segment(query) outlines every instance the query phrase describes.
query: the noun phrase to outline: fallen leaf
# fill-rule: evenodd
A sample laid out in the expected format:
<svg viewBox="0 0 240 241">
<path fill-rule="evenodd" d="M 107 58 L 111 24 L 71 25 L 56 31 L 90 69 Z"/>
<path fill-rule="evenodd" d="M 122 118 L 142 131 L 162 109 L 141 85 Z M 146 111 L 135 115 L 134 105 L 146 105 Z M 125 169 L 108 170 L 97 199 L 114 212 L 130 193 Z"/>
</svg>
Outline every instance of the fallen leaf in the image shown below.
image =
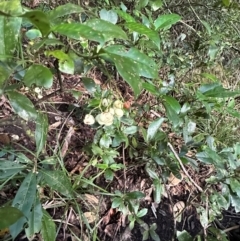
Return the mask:
<svg viewBox="0 0 240 241">
<path fill-rule="evenodd" d="M 88 222 L 88 223 L 92 223 L 95 222 L 95 221 L 97 218 L 96 214 L 93 212 L 85 212 L 84 215 Z"/>
<path fill-rule="evenodd" d="M 172 174 L 174 173 L 170 173 L 170 176 L 168 178 L 168 184 L 170 187 L 178 185 L 182 180 L 183 178 L 181 173 L 181 179 L 179 179 Z"/>
<path fill-rule="evenodd" d="M 182 201 L 180 201 L 176 203 L 173 207 L 173 212 L 174 220 L 176 217 L 176 221 L 181 222 L 182 216 L 183 211 L 185 207 L 185 203 Z"/>
</svg>

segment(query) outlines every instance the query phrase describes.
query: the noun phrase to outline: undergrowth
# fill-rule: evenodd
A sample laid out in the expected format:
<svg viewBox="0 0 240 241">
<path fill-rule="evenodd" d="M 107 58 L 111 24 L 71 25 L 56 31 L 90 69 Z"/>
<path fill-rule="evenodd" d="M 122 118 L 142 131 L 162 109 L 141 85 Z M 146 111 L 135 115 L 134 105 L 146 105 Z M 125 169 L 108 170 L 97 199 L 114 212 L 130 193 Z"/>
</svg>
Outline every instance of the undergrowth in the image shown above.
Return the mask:
<svg viewBox="0 0 240 241">
<path fill-rule="evenodd" d="M 214 225 L 216 218 L 221 217 L 222 211 L 234 207 L 236 212 L 240 211 L 239 156 L 240 152 L 238 123 L 239 117 L 239 72 L 235 69 L 239 62 L 239 22 L 239 4 L 234 1 L 200 1 L 193 3 L 187 0 L 180 3 L 156 0 L 84 2 L 80 4 L 67 3 L 60 5 L 37 3 L 33 10 L 31 5 L 22 5 L 19 0 L 0 1 L 0 90 L 2 113 L 1 127 L 0 176 L 0 194 L 3 198 L 0 203 L 0 235 L 3 240 L 13 240 L 24 233 L 29 241 L 39 236 L 41 240 L 50 241 L 59 239 L 62 230 L 76 240 L 103 240 L 106 234 L 114 240 L 115 236 L 106 232 L 102 238 L 101 222 L 110 222 L 111 216 L 121 215 L 127 228 L 126 240 L 131 240 L 131 231 L 137 226 L 141 230 L 142 240 L 160 240 L 157 230 L 157 223 L 146 223 L 143 218 L 149 211 L 143 204 L 146 199 L 146 193 L 140 189 L 132 190 L 126 177 L 135 165 L 143 168 L 144 174 L 152 184 L 152 205 L 159 205 L 163 197 L 168 198 L 172 206 L 174 221 L 174 238 L 180 240 L 220 240 L 227 240 L 227 233 Z M 191 187 L 190 203 L 197 211 L 203 232 L 192 237 L 186 230 L 178 231 L 176 223 L 186 208 L 185 204 L 172 202 L 168 185 L 176 185 L 184 179 Z M 5 129 L 9 125 L 19 125 L 23 130 L 23 136 L 11 136 L 11 141 Z M 78 130 L 86 131 L 79 152 L 72 144 Z M 64 96 L 68 100 L 67 111 L 58 112 L 57 96 Z M 66 165 L 69 155 L 75 152 L 79 162 L 76 167 Z M 198 180 L 202 167 L 207 168 L 208 172 L 204 181 Z M 64 118 L 53 123 L 51 117 L 52 111 Z M 119 190 L 110 188 L 116 179 L 121 183 Z M 58 207 L 63 214 L 53 219 L 53 214 Z M 110 206 L 102 210 L 101 202 L 107 201 Z M 71 86 L 71 76 L 78 80 Z M 69 221 L 73 216 L 76 223 L 70 225 Z M 174 180 L 181 180 L 175 184 L 170 184 Z M 61 116 L 63 112 L 67 112 L 67 116 Z M 64 137 L 63 129 L 68 131 Z"/>
</svg>

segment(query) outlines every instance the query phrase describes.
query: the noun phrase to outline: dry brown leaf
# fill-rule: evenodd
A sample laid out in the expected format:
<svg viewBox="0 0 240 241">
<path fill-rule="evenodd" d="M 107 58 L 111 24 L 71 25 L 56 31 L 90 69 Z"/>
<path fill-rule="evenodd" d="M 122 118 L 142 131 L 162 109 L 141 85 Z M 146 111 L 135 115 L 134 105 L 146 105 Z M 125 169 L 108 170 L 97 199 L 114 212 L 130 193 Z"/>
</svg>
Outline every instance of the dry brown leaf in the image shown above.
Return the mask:
<svg viewBox="0 0 240 241">
<path fill-rule="evenodd" d="M 88 202 L 93 206 L 95 207 L 96 206 L 99 204 L 99 201 L 96 197 L 96 196 L 88 194 L 86 194 L 84 195 L 87 201 Z"/>
<path fill-rule="evenodd" d="M 62 121 L 58 121 L 54 123 L 49 126 L 49 131 L 55 129 L 62 124 Z"/>
<path fill-rule="evenodd" d="M 175 219 L 176 217 L 176 221 L 181 222 L 182 216 L 183 211 L 185 207 L 185 203 L 182 201 L 180 201 L 176 203 L 173 207 L 173 215 Z"/>
<path fill-rule="evenodd" d="M 179 179 L 172 174 L 174 173 L 170 173 L 170 176 L 168 178 L 168 184 L 170 187 L 178 185 L 178 184 L 182 181 L 183 177 L 181 172 L 181 179 Z"/>
<path fill-rule="evenodd" d="M 64 143 L 62 147 L 61 153 L 62 157 L 64 157 L 68 149 L 72 135 L 76 132 L 75 131 L 73 127 L 70 127 L 66 136 L 64 140 Z"/>
<path fill-rule="evenodd" d="M 88 223 L 92 223 L 95 222 L 98 217 L 97 216 L 94 212 L 85 212 L 84 215 L 88 222 Z"/>
<path fill-rule="evenodd" d="M 9 135 L 5 133 L 0 133 L 0 142 L 1 144 L 6 145 L 10 144 L 10 140 L 11 142 Z"/>
</svg>

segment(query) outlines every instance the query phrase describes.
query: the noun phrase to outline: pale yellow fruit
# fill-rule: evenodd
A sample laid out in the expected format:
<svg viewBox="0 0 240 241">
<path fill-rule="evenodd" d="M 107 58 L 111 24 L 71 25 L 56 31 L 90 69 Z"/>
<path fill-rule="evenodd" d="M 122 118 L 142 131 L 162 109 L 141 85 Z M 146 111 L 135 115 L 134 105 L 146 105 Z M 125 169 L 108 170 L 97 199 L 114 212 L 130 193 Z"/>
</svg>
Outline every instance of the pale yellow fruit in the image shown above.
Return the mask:
<svg viewBox="0 0 240 241">
<path fill-rule="evenodd" d="M 119 100 L 116 100 L 113 105 L 114 108 L 121 109 L 123 108 L 123 102 Z"/>
</svg>

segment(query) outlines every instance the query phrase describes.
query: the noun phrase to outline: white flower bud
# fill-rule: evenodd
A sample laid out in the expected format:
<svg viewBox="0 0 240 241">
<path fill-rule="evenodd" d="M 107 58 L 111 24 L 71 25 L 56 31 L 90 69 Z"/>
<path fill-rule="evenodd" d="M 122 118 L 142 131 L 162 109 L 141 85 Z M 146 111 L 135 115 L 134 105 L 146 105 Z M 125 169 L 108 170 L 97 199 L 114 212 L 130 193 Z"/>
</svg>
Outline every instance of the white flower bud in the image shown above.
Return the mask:
<svg viewBox="0 0 240 241">
<path fill-rule="evenodd" d="M 113 108 L 108 108 L 110 109 L 106 112 L 110 112 L 113 116 L 115 113 L 115 112 Z"/>
<path fill-rule="evenodd" d="M 109 112 L 105 112 L 103 113 L 102 113 L 96 116 L 96 118 L 97 122 L 101 125 L 109 126 L 112 125 L 114 118 L 114 116 Z"/>
<path fill-rule="evenodd" d="M 111 100 L 106 98 L 105 97 L 102 101 L 102 105 L 105 107 L 109 106 L 111 104 Z"/>
<path fill-rule="evenodd" d="M 114 108 L 121 109 L 123 108 L 123 102 L 119 100 L 116 100 L 113 105 Z"/>
<path fill-rule="evenodd" d="M 114 108 L 115 115 L 119 118 L 121 118 L 122 117 L 124 113 L 122 109 Z"/>
<path fill-rule="evenodd" d="M 34 90 L 34 92 L 39 94 L 40 92 L 41 94 L 41 89 L 38 87 L 37 86 Z"/>
<path fill-rule="evenodd" d="M 95 123 L 95 119 L 94 118 L 91 114 L 87 114 L 84 119 L 84 124 L 91 125 Z"/>
</svg>

